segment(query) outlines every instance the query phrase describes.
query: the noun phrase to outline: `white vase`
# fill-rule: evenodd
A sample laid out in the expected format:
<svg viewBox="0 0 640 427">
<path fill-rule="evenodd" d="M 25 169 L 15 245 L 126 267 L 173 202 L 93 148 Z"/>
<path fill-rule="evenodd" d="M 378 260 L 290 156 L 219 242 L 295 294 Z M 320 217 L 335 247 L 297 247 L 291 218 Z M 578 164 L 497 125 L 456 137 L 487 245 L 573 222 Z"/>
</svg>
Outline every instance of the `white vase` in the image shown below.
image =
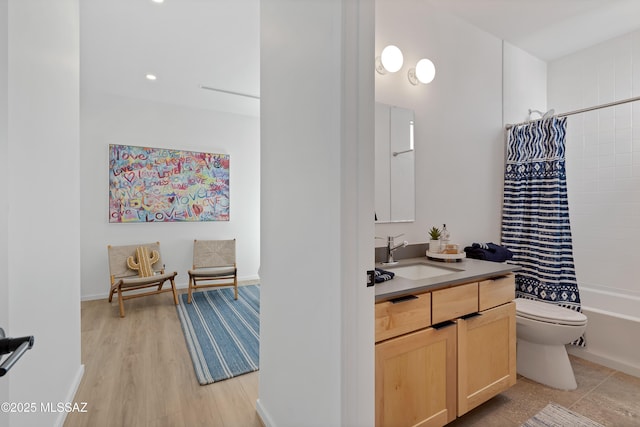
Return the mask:
<svg viewBox="0 0 640 427">
<path fill-rule="evenodd" d="M 440 253 L 440 240 L 430 240 L 429 243 L 429 252 L 434 253 Z"/>
</svg>

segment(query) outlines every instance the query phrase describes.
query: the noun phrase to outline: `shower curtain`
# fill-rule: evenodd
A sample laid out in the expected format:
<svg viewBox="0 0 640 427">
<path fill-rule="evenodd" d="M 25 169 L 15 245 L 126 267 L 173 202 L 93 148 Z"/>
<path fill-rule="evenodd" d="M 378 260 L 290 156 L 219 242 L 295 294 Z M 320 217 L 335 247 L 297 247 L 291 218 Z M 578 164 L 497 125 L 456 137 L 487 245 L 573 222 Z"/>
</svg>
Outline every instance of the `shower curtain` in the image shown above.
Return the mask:
<svg viewBox="0 0 640 427">
<path fill-rule="evenodd" d="M 504 196 L 502 226 L 502 244 L 513 252 L 511 263 L 519 265 L 521 269 L 516 272 L 516 297 L 520 297 L 543 301 L 581 311 L 580 298 L 575 274 L 567 194 L 565 166 L 565 150 L 566 118 L 553 117 L 513 127 L 508 132 L 504 185 Z M 585 341 L 581 338 L 573 344 L 583 345 Z"/>
</svg>

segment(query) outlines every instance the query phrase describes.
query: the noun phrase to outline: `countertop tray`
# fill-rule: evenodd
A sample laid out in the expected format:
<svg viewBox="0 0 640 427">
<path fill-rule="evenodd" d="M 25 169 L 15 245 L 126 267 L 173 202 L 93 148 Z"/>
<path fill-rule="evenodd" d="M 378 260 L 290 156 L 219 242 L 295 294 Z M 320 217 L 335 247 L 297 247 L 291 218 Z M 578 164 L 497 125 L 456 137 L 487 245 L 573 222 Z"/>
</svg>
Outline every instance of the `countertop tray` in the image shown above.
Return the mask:
<svg viewBox="0 0 640 427">
<path fill-rule="evenodd" d="M 457 261 L 466 258 L 466 253 L 464 252 L 459 253 L 455 254 L 435 253 L 431 252 L 427 250 L 425 255 L 429 258 L 437 260 L 446 261 Z"/>
</svg>

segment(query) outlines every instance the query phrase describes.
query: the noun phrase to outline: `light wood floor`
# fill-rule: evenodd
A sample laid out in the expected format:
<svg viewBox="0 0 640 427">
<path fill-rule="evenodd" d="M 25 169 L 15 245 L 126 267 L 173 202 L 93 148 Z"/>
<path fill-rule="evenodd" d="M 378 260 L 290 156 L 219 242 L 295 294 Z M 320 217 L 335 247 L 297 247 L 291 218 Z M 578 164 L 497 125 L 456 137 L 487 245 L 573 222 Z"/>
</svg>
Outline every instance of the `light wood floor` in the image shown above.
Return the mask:
<svg viewBox="0 0 640 427">
<path fill-rule="evenodd" d="M 110 304 L 105 300 L 86 301 L 81 304 L 82 356 L 85 372 L 74 402 L 87 402 L 87 413 L 69 413 L 65 422 L 65 427 L 84 426 L 132 426 L 179 426 L 263 427 L 254 409 L 258 393 L 258 371 L 209 385 L 200 386 L 196 378 L 171 294 L 162 294 L 125 301 L 126 318 L 119 318 L 117 302 Z"/>
</svg>

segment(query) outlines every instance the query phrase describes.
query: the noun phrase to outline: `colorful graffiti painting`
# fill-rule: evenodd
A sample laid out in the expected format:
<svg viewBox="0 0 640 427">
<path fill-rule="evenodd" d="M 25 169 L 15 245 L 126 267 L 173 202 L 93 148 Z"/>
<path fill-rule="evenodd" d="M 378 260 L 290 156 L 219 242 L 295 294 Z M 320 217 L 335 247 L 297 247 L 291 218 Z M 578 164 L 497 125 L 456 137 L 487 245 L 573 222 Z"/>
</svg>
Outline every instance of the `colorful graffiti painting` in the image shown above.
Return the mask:
<svg viewBox="0 0 640 427">
<path fill-rule="evenodd" d="M 154 222 L 221 221 L 229 221 L 229 155 L 121 145 L 109 145 L 109 223 Z"/>
</svg>

